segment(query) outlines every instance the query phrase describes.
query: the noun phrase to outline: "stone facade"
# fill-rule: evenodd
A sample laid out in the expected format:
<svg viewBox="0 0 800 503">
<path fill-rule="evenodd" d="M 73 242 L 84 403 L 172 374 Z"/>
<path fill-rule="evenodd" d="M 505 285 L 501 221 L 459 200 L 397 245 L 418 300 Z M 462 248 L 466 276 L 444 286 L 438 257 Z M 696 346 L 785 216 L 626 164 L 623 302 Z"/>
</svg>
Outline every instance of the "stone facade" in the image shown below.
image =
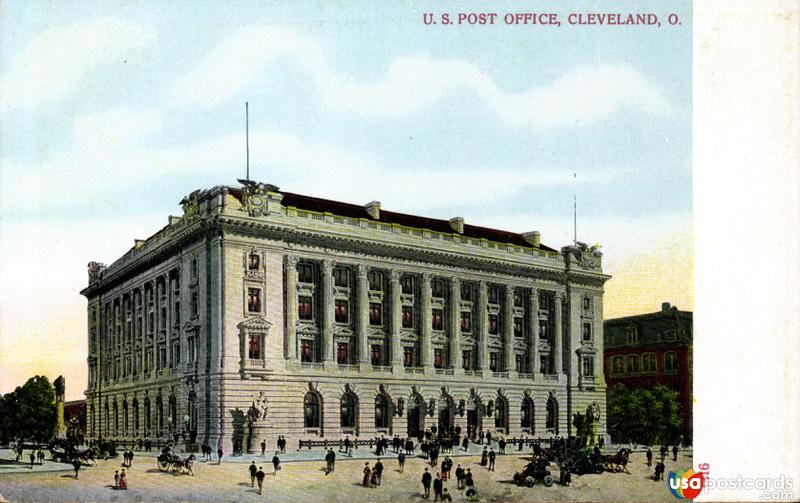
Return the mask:
<svg viewBox="0 0 800 503">
<path fill-rule="evenodd" d="M 89 438 L 166 439 L 180 434 L 190 443 L 206 443 L 230 452 L 235 442 L 254 449 L 263 438 L 273 447 L 275 437 L 340 439 L 344 436 L 407 435 L 432 426 L 461 426 L 462 430 L 488 429 L 510 436 L 569 435 L 573 430 L 569 418 L 596 403 L 600 406 L 600 434 L 605 432 L 602 295 L 607 276 L 602 274 L 600 253 L 581 244 L 554 250 L 540 243 L 539 233 L 516 234 L 466 225 L 462 219 L 437 220 L 384 211 L 377 201 L 361 206 L 286 193 L 271 185 L 242 181 L 242 186 L 195 191 L 182 201 L 183 214 L 147 240 L 136 240 L 134 248 L 110 266 L 89 263 L 89 286 L 81 292 L 88 300 L 89 383 L 86 390 Z"/>
</svg>

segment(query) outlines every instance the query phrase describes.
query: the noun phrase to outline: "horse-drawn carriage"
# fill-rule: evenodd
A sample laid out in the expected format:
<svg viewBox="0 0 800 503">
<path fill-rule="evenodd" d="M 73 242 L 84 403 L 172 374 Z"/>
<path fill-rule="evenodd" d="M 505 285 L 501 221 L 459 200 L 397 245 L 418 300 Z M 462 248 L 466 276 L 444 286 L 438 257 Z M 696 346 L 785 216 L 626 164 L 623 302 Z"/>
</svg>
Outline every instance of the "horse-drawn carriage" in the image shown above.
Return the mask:
<svg viewBox="0 0 800 503">
<path fill-rule="evenodd" d="M 610 455 L 605 455 L 602 457 L 603 461 L 604 469 L 611 472 L 624 472 L 628 473 L 627 466 L 631 450 L 626 448 L 621 448 L 617 453 Z"/>
<path fill-rule="evenodd" d="M 171 472 L 180 474 L 187 473 L 194 476 L 193 469 L 195 458 L 194 454 L 190 454 L 187 458 L 182 458 L 178 455 L 172 452 L 168 447 L 164 447 L 161 454 L 157 458 L 157 463 L 158 469 L 162 472 Z"/>
<path fill-rule="evenodd" d="M 561 462 L 563 464 L 567 464 L 572 472 L 578 475 L 583 475 L 589 473 L 601 474 L 604 470 L 604 462 L 603 457 L 595 454 L 591 448 L 578 448 L 570 450 Z"/>
<path fill-rule="evenodd" d="M 48 449 L 52 460 L 56 462 L 71 463 L 76 459 L 83 464 L 91 466 L 96 466 L 96 460 L 99 456 L 99 452 L 96 448 L 92 447 L 85 449 L 78 449 L 76 445 L 68 440 L 56 440 L 48 443 Z"/>
<path fill-rule="evenodd" d="M 533 461 L 527 464 L 521 472 L 516 472 L 513 477 L 513 480 L 516 485 L 526 485 L 528 488 L 534 486 L 536 482 L 540 482 L 547 487 L 552 486 L 554 480 L 549 469 L 550 461 L 543 457 L 534 457 Z"/>
</svg>

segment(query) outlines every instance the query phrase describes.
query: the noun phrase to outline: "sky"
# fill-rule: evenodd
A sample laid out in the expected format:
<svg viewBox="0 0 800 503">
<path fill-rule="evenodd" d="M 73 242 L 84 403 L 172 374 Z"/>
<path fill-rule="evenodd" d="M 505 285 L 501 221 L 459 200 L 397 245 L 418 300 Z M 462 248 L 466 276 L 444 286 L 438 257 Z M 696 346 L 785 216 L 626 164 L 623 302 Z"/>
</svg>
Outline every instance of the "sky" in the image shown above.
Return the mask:
<svg viewBox="0 0 800 503">
<path fill-rule="evenodd" d="M 0 393 L 8 392 L 34 374 L 66 375 L 68 399 L 81 398 L 86 382 L 86 300 L 78 294 L 87 282 L 88 261 L 113 262 L 139 238 L 146 238 L 165 225 L 169 214 L 180 214 L 179 200 L 197 188 L 234 183 L 245 174 L 245 101 L 250 103 L 250 177 L 293 192 L 359 203 L 378 200 L 389 210 L 441 218 L 461 216 L 469 223 L 520 232 L 540 230 L 543 242 L 556 249 L 573 241 L 573 197 L 577 198 L 577 239 L 602 245 L 605 272 L 614 276 L 606 285 L 605 318 L 655 311 L 665 301 L 693 310 L 691 124 L 691 2 L 597 2 L 319 2 L 85 2 L 7 1 L 0 6 Z M 574 26 L 567 23 L 569 13 L 656 13 L 663 26 Z M 497 12 L 496 25 L 424 25 L 423 14 Z M 501 22 L 506 12 L 557 12 L 562 26 L 513 26 Z M 668 25 L 668 14 L 677 14 L 681 24 Z"/>
</svg>

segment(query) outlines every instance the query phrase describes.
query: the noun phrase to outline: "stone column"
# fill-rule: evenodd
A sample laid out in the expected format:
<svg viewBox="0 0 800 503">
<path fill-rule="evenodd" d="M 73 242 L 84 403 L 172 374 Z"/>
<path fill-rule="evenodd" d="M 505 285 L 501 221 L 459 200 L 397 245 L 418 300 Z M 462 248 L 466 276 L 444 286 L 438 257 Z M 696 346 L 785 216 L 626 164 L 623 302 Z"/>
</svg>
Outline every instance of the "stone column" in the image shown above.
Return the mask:
<svg viewBox="0 0 800 503">
<path fill-rule="evenodd" d="M 158 355 L 158 327 L 159 309 L 158 305 L 159 299 L 158 300 L 157 282 L 154 279 L 150 282 L 153 299 L 153 326 L 150 327 L 152 331 L 152 337 L 153 345 L 152 349 L 153 355 L 153 363 L 151 371 L 154 376 L 159 368 Z M 146 316 L 149 324 L 149 311 Z"/>
<path fill-rule="evenodd" d="M 400 271 L 390 271 L 391 319 L 391 349 L 390 353 L 391 359 L 391 364 L 396 372 L 403 371 L 403 354 L 401 340 L 402 315 Z"/>
<path fill-rule="evenodd" d="M 286 311 L 284 343 L 285 358 L 290 362 L 296 362 L 297 358 L 297 327 L 298 307 L 297 286 L 298 278 L 297 265 L 299 260 L 297 256 L 286 254 L 284 264 Z"/>
<path fill-rule="evenodd" d="M 433 356 L 431 336 L 432 326 L 431 297 L 431 278 L 429 273 L 423 273 L 421 277 L 421 300 L 420 327 L 421 349 L 421 362 L 426 372 L 432 372 L 433 366 Z"/>
<path fill-rule="evenodd" d="M 601 385 L 605 383 L 603 355 L 604 351 L 604 338 L 603 315 L 603 298 L 601 293 L 594 296 L 593 307 L 594 310 L 593 337 L 594 346 L 596 350 L 595 359 L 595 382 Z M 604 409 L 601 417 L 604 422 L 605 411 Z"/>
<path fill-rule="evenodd" d="M 324 259 L 321 264 L 321 285 L 322 293 L 321 297 L 322 303 L 321 309 L 322 313 L 322 330 L 323 360 L 325 364 L 334 364 L 333 333 L 334 309 L 333 286 L 333 280 L 332 276 L 333 268 L 333 261 L 329 259 Z"/>
<path fill-rule="evenodd" d="M 539 333 L 539 319 L 538 310 L 539 306 L 538 299 L 538 292 L 536 288 L 531 288 L 528 309 L 529 307 L 529 343 L 528 341 L 529 372 L 536 374 L 541 371 L 540 367 L 538 347 Z"/>
<path fill-rule="evenodd" d="M 553 351 L 554 359 L 554 373 L 559 376 L 563 373 L 562 354 L 563 335 L 562 304 L 562 300 L 565 294 L 561 292 L 557 292 L 554 297 L 555 309 L 555 334 Z"/>
<path fill-rule="evenodd" d="M 356 302 L 357 306 L 356 317 L 356 329 L 358 345 L 358 361 L 360 365 L 366 367 L 369 363 L 369 344 L 368 335 L 369 313 L 368 280 L 368 268 L 364 265 L 357 265 L 356 296 Z"/>
<path fill-rule="evenodd" d="M 461 346 L 460 342 L 461 332 L 461 306 L 460 302 L 461 290 L 460 278 L 455 277 L 450 280 L 450 365 L 456 372 L 460 372 L 462 368 L 461 363 Z"/>
<path fill-rule="evenodd" d="M 504 370 L 507 372 L 515 372 L 514 330 L 514 286 L 507 284 L 505 287 L 504 320 L 504 339 L 503 343 L 504 349 Z"/>
<path fill-rule="evenodd" d="M 477 356 L 480 368 L 483 372 L 484 376 L 488 376 L 489 368 L 488 331 L 488 287 L 485 281 L 479 281 L 477 322 L 479 340 L 477 342 Z"/>
</svg>

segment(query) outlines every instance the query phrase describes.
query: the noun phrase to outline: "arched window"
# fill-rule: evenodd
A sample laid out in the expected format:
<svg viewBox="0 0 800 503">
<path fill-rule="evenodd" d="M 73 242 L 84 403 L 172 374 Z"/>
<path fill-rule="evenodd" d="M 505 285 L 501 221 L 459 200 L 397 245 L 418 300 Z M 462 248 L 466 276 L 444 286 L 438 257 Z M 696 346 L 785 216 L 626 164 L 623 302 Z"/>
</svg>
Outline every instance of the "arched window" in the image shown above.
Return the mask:
<svg viewBox="0 0 800 503">
<path fill-rule="evenodd" d="M 521 428 L 529 430 L 532 434 L 534 431 L 534 404 L 531 398 L 527 396 L 523 398 L 521 406 Z"/>
<path fill-rule="evenodd" d="M 556 433 L 558 429 L 557 423 L 558 413 L 558 405 L 556 399 L 552 396 L 548 398 L 546 409 L 547 407 L 546 424 L 546 428 Z"/>
<path fill-rule="evenodd" d="M 139 432 L 140 421 L 139 414 L 139 406 L 138 399 L 134 398 L 132 402 L 133 420 L 133 436 L 138 436 Z"/>
<path fill-rule="evenodd" d="M 357 403 L 357 398 L 354 393 L 346 393 L 342 395 L 340 406 L 340 426 L 343 428 L 356 428 Z"/>
<path fill-rule="evenodd" d="M 388 429 L 390 417 L 389 402 L 388 398 L 382 394 L 376 395 L 375 404 L 375 427 L 379 429 Z"/>
<path fill-rule="evenodd" d="M 318 395 L 312 392 L 308 392 L 305 396 L 304 401 L 304 424 L 305 428 L 320 428 L 321 422 L 320 412 L 321 406 L 320 399 Z"/>
<path fill-rule="evenodd" d="M 129 423 L 128 404 L 127 399 L 124 399 L 122 404 L 123 414 L 123 435 L 126 436 L 129 434 Z"/>
<path fill-rule="evenodd" d="M 118 403 L 115 398 L 115 400 L 113 403 L 114 428 L 114 435 L 118 435 L 119 433 L 119 413 L 118 415 L 119 410 Z"/>
<path fill-rule="evenodd" d="M 664 355 L 664 371 L 678 371 L 678 363 L 677 356 L 675 352 L 666 352 Z"/>
<path fill-rule="evenodd" d="M 622 356 L 614 356 L 612 359 L 612 374 L 622 374 L 624 370 L 623 361 Z"/>
<path fill-rule="evenodd" d="M 152 428 L 151 417 L 151 403 L 149 397 L 146 396 L 144 400 L 144 428 L 145 436 L 149 436 L 150 432 Z"/>
<path fill-rule="evenodd" d="M 495 402 L 495 427 L 498 429 L 507 430 L 508 426 L 508 402 L 506 398 L 498 395 L 498 396 Z"/>
</svg>

